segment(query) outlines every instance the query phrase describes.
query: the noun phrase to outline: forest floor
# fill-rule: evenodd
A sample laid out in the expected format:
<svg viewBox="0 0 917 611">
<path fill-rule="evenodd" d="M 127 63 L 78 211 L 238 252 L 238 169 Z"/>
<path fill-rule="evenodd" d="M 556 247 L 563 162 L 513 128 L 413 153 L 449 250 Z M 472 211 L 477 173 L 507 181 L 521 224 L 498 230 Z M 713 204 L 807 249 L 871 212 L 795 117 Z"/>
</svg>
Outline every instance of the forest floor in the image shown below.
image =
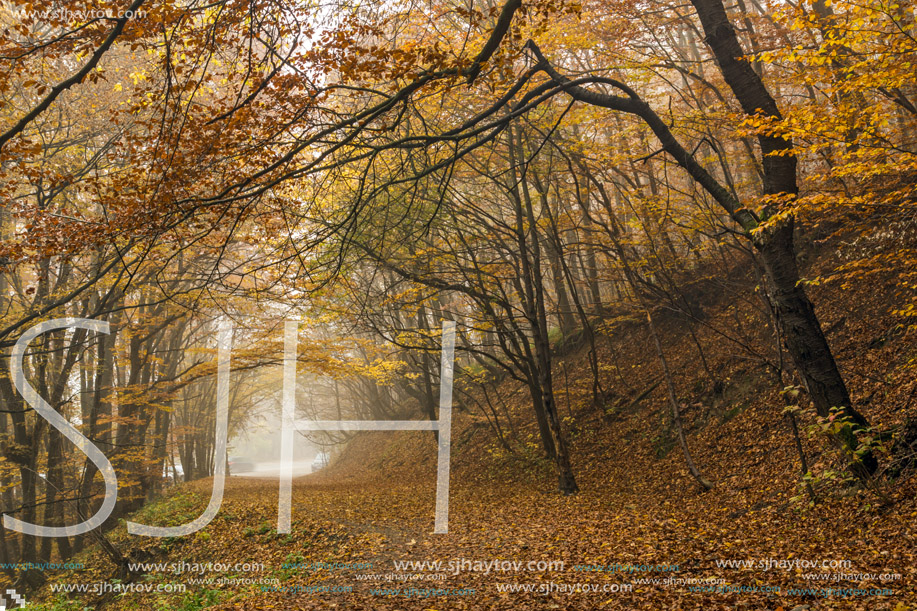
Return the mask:
<svg viewBox="0 0 917 611">
<path fill-rule="evenodd" d="M 659 369 L 644 328 L 625 322 L 599 344 L 599 359 L 616 392 L 606 392 L 604 410 L 594 409 L 585 349 L 576 350 L 557 362 L 558 406 L 570 439 L 572 460 L 581 492 L 570 497 L 558 494 L 552 467 L 537 451 L 537 438 L 525 393 L 506 382 L 500 390 L 513 397 L 500 408 L 512 452 L 502 445 L 481 409 L 464 406 L 459 392 L 453 434 L 449 534 L 433 534 L 436 443 L 429 432 L 360 433 L 326 471 L 294 480 L 292 534 L 277 534 L 277 481 L 230 477 L 220 514 L 198 534 L 179 539 L 128 537 L 121 526 L 110 534 L 116 545 L 140 563 L 189 563 L 192 568 L 159 567 L 136 581 L 158 589 L 184 583 L 186 592 L 53 594 L 44 586 L 39 608 L 196 609 L 213 605 L 221 609 L 400 610 L 494 609 L 741 610 L 794 611 L 840 609 L 904 611 L 917 608 L 917 487 L 913 466 L 893 480 L 883 476 L 876 485 L 892 502 L 884 505 L 873 492 L 830 481 L 839 462 L 828 441 L 813 431 L 811 415 L 800 415 L 802 443 L 816 479 L 818 502 L 810 505 L 800 484 L 798 455 L 776 384 L 754 351 L 766 352 L 771 330 L 750 295 L 711 306 L 695 334 L 705 353 L 705 368 L 683 320 L 662 320 L 662 330 L 684 411 L 688 441 L 698 467 L 716 486 L 704 493 L 690 476 L 672 432 Z M 880 431 L 898 432 L 917 416 L 914 338 L 894 312 L 896 278 L 876 276 L 853 286 L 812 286 L 813 299 L 851 390 L 855 404 Z M 210 495 L 210 478 L 175 487 L 167 497 L 143 509 L 137 521 L 177 525 L 200 515 Z M 52 573 L 50 584 L 111 583 L 112 565 L 95 549 L 80 557 L 86 569 Z M 226 563 L 231 570 L 197 567 L 193 563 Z M 720 393 L 711 391 L 710 372 L 723 384 Z M 262 563 L 260 570 L 245 571 L 235 564 Z M 399 563 L 440 561 L 440 568 Z"/>
<path fill-rule="evenodd" d="M 294 487 L 292 534 L 276 533 L 277 481 L 231 477 L 220 514 L 201 534 L 180 539 L 142 541 L 132 557 L 150 563 L 169 563 L 137 582 L 159 588 L 185 583 L 186 593 L 109 594 L 46 602 L 48 608 L 165 609 L 302 609 L 316 610 L 573 609 L 720 610 L 913 609 L 917 601 L 914 534 L 917 512 L 913 485 L 899 488 L 894 508 L 884 513 L 861 509 L 854 503 L 836 503 L 818 510 L 800 511 L 779 496 L 752 504 L 724 482 L 704 495 L 665 500 L 633 483 L 618 487 L 626 469 L 609 467 L 606 481 L 583 481 L 584 491 L 568 498 L 526 481 L 453 486 L 448 535 L 432 534 L 434 473 L 409 481 L 402 478 L 301 478 Z M 168 524 L 186 522 L 206 506 L 210 480 L 201 480 L 183 488 L 167 501 L 147 509 L 139 519 Z M 59 583 L 110 583 L 111 568 L 97 554 L 87 561 L 88 569 L 56 576 Z M 805 568 L 788 566 L 793 561 L 850 561 L 840 568 Z M 442 561 L 441 569 L 398 566 L 395 561 Z M 895 582 L 853 575 L 866 573 L 902 575 Z M 725 568 L 716 561 L 752 561 L 750 568 Z M 892 595 L 853 594 L 875 589 L 891 589 Z M 828 581 L 808 581 L 806 574 L 829 575 Z M 246 570 L 237 563 L 263 564 L 263 570 Z M 206 563 L 226 565 L 230 570 L 205 570 Z M 490 564 L 494 560 L 519 561 L 520 565 Z M 712 578 L 718 585 L 690 584 Z M 846 594 L 824 596 L 829 588 Z M 537 561 L 563 562 L 549 567 Z M 170 563 L 187 563 L 183 570 Z"/>
</svg>

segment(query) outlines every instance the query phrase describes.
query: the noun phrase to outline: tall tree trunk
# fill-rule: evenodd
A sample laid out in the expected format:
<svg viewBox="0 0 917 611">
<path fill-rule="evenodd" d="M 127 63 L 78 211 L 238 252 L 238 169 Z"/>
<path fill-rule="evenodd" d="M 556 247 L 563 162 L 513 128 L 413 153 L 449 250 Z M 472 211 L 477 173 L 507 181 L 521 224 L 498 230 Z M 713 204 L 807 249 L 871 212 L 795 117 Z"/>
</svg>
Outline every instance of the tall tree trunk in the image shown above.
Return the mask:
<svg viewBox="0 0 917 611">
<path fill-rule="evenodd" d="M 877 462 L 872 453 L 866 452 L 858 457 L 853 454 L 857 449 L 856 429 L 869 426 L 867 420 L 853 407 L 848 390 L 841 375 L 810 300 L 801 286 L 792 243 L 793 237 L 792 218 L 783 223 L 763 230 L 768 234 L 755 240 L 764 266 L 769 287 L 769 294 L 777 314 L 788 351 L 813 403 L 817 414 L 822 417 L 829 417 L 832 408 L 841 408 L 842 412 L 854 425 L 841 428 L 839 438 L 857 475 L 866 477 L 877 469 Z"/>
<path fill-rule="evenodd" d="M 547 331 L 547 318 L 539 237 L 531 199 L 524 173 L 516 179 L 516 166 L 525 156 L 516 153 L 516 147 L 522 148 L 521 142 L 516 142 L 510 130 L 509 144 L 513 183 L 510 188 L 515 211 L 516 229 L 522 266 L 522 273 L 525 289 L 523 298 L 526 317 L 531 327 L 535 356 L 535 367 L 543 411 L 555 450 L 554 460 L 557 470 L 560 491 L 565 494 L 573 494 L 578 491 L 553 392 L 551 349 Z"/>
<path fill-rule="evenodd" d="M 761 256 L 789 353 L 804 382 L 818 414 L 825 418 L 835 406 L 854 423 L 854 427 L 844 427 L 839 436 L 855 471 L 860 477 L 867 477 L 877 469 L 877 461 L 869 451 L 855 456 L 858 444 L 854 429 L 868 426 L 866 419 L 853 408 L 849 393 L 823 332 L 811 302 L 800 284 L 793 239 L 794 219 L 788 215 L 777 219 L 759 229 L 753 236 L 753 242 Z M 721 0 L 692 0 L 704 30 L 706 39 L 727 83 L 747 115 L 762 115 L 777 120 L 782 118 L 776 103 L 760 77 L 748 62 Z M 797 163 L 791 140 L 777 136 L 759 134 L 758 139 L 762 154 L 765 196 L 795 196 L 798 192 L 796 179 Z M 776 212 L 776 202 L 769 202 L 764 212 L 765 219 Z"/>
<path fill-rule="evenodd" d="M 534 301 L 533 334 L 543 406 L 556 449 L 555 463 L 557 467 L 559 486 L 560 491 L 565 494 L 573 494 L 579 491 L 573 472 L 565 437 L 562 428 L 553 390 L 553 380 L 551 348 L 547 326 L 547 317 L 541 255 L 540 238 L 527 182 L 524 178 L 521 182 L 524 206 L 530 238 L 532 259 L 530 269 Z M 527 260 L 528 254 L 523 252 L 523 258 Z"/>
</svg>

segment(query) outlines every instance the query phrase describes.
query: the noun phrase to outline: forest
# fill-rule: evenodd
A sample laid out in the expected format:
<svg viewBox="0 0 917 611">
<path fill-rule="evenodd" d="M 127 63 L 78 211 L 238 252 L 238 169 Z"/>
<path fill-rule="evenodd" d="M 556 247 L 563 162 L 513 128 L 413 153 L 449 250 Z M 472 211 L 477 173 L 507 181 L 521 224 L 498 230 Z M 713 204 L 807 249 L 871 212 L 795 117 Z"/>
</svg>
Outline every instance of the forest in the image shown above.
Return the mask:
<svg viewBox="0 0 917 611">
<path fill-rule="evenodd" d="M 917 610 L 917 7 L 908 0 L 427 0 L 6 0 L 0 4 L 0 569 L 2 609 L 408 609 Z"/>
</svg>

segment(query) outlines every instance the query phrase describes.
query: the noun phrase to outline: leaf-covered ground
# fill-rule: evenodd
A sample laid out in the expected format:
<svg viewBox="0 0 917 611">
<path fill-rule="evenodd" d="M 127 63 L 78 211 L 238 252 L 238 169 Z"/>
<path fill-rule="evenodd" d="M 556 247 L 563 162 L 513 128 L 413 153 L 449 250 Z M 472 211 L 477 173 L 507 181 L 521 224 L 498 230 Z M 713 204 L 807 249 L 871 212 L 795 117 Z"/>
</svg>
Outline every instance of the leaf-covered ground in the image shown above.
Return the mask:
<svg viewBox="0 0 917 611">
<path fill-rule="evenodd" d="M 894 509 L 881 516 L 841 502 L 819 512 L 800 513 L 784 502 L 749 504 L 739 491 L 723 484 L 702 496 L 678 495 L 668 500 L 653 494 L 622 467 L 608 466 L 606 481 L 589 481 L 585 493 L 565 498 L 529 481 L 482 483 L 480 489 L 457 483 L 452 499 L 449 535 L 432 535 L 432 472 L 411 480 L 401 477 L 371 481 L 351 479 L 335 483 L 301 482 L 295 487 L 293 535 L 276 534 L 276 482 L 233 478 L 220 515 L 200 536 L 165 542 L 137 541 L 148 553 L 135 552 L 135 558 L 150 562 L 224 563 L 252 562 L 265 564 L 262 572 L 206 572 L 206 578 L 277 579 L 271 584 L 194 586 L 191 573 L 154 572 L 139 583 L 187 583 L 185 594 L 140 594 L 79 598 L 79 603 L 115 608 L 193 609 L 213 604 L 226 609 L 616 609 L 798 609 L 904 609 L 917 600 L 914 588 L 915 566 L 913 489 L 903 489 Z M 716 559 L 785 560 L 851 560 L 851 569 L 809 571 L 774 567 L 767 571 L 717 568 Z M 697 592 L 684 585 L 634 583 L 642 579 L 670 580 L 717 577 L 730 586 L 781 588 L 781 594 Z M 564 561 L 564 570 L 476 572 L 474 565 L 458 565 L 463 559 L 469 562 L 499 560 Z M 807 573 L 902 573 L 901 580 L 890 583 L 876 581 L 810 582 L 800 576 Z M 791 588 L 892 588 L 893 596 L 796 596 L 786 593 Z M 458 561 L 443 579 L 430 580 L 435 571 L 396 570 L 395 561 Z M 563 592 L 557 589 L 568 584 L 633 584 L 632 592 Z M 97 557 L 98 574 L 77 570 L 57 577 L 60 582 L 93 582 L 108 580 L 104 562 Z M 498 584 L 529 584 L 549 588 L 553 582 L 556 591 L 548 594 L 499 592 Z M 199 510 L 209 492 L 205 479 L 182 493 Z M 602 572 L 576 570 L 576 565 L 625 566 Z M 389 581 L 391 575 L 423 574 L 423 580 Z M 678 565 L 676 570 L 643 570 L 644 565 Z M 427 597 L 430 589 L 451 592 Z M 379 575 L 369 582 L 356 575 Z M 374 591 L 400 589 L 399 595 Z"/>
<path fill-rule="evenodd" d="M 230 478 L 220 515 L 200 534 L 175 541 L 128 537 L 121 528 L 111 534 L 117 545 L 141 562 L 263 563 L 263 571 L 149 572 L 139 584 L 186 584 L 185 593 L 51 595 L 47 585 L 39 596 L 46 608 L 152 608 L 438 610 L 450 609 L 781 610 L 857 609 L 902 611 L 917 608 L 917 507 L 914 468 L 878 483 L 890 506 L 867 490 L 816 480 L 819 503 L 811 507 L 799 486 L 799 462 L 778 391 L 768 372 L 735 342 L 704 326 L 697 331 L 711 370 L 723 383 L 723 392 L 714 394 L 682 321 L 671 320 L 663 327 L 685 414 L 689 445 L 702 472 L 716 487 L 704 494 L 690 477 L 670 429 L 661 386 L 637 401 L 660 375 L 643 331 L 636 325 L 619 325 L 614 340 L 600 342 L 600 360 L 620 382 L 608 395 L 605 414 L 590 406 L 588 368 L 582 350 L 557 363 L 559 407 L 571 440 L 574 466 L 582 492 L 569 498 L 556 493 L 551 467 L 537 452 L 524 393 L 517 393 L 507 406 L 518 430 L 511 453 L 499 444 L 483 415 L 474 410 L 458 411 L 454 430 L 449 535 L 432 535 L 436 445 L 429 433 L 369 433 L 359 436 L 327 472 L 295 480 L 292 535 L 276 534 L 277 481 Z M 877 278 L 859 288 L 828 286 L 815 289 L 819 312 L 851 388 L 855 403 L 879 429 L 892 432 L 915 417 L 914 341 L 887 304 L 894 281 Z M 180 523 L 196 517 L 210 496 L 210 479 L 183 486 L 142 512 L 142 522 Z M 718 306 L 706 323 L 717 329 L 734 328 L 735 338 L 752 346 L 767 346 L 770 328 L 746 305 L 735 302 Z M 112 570 L 97 550 L 83 557 L 87 570 L 52 573 L 52 583 L 110 583 Z M 806 433 L 813 420 L 804 414 L 800 422 L 805 450 L 814 472 L 824 475 L 839 464 L 830 444 Z M 442 569 L 397 567 L 403 561 L 444 563 Z M 496 570 L 493 561 L 521 561 L 521 569 Z M 191 579 L 253 580 L 259 583 L 191 583 Z M 526 570 L 526 562 L 556 562 L 551 568 Z M 725 566 L 728 561 L 744 561 L 748 567 Z"/>
</svg>

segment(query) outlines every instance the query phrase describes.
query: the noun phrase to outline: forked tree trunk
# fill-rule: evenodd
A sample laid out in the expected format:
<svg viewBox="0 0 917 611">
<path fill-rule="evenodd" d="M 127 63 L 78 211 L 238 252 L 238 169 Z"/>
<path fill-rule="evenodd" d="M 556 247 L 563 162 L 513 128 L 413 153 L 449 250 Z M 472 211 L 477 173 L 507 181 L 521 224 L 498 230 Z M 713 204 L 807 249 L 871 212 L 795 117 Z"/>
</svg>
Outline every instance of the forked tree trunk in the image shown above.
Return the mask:
<svg viewBox="0 0 917 611">
<path fill-rule="evenodd" d="M 548 335 L 539 234 L 526 177 L 523 173 L 513 184 L 510 189 L 515 210 L 517 239 L 519 244 L 521 269 L 525 290 L 523 295 L 525 315 L 530 325 L 535 356 L 534 371 L 539 389 L 543 414 L 554 450 L 553 459 L 557 470 L 559 490 L 566 495 L 575 494 L 579 489 L 574 476 L 567 445 L 558 413 L 553 391 L 551 347 Z M 510 162 L 515 178 L 516 166 L 525 156 L 516 154 L 515 146 L 519 148 L 521 154 L 522 143 L 513 140 L 513 131 L 509 131 Z"/>
</svg>

